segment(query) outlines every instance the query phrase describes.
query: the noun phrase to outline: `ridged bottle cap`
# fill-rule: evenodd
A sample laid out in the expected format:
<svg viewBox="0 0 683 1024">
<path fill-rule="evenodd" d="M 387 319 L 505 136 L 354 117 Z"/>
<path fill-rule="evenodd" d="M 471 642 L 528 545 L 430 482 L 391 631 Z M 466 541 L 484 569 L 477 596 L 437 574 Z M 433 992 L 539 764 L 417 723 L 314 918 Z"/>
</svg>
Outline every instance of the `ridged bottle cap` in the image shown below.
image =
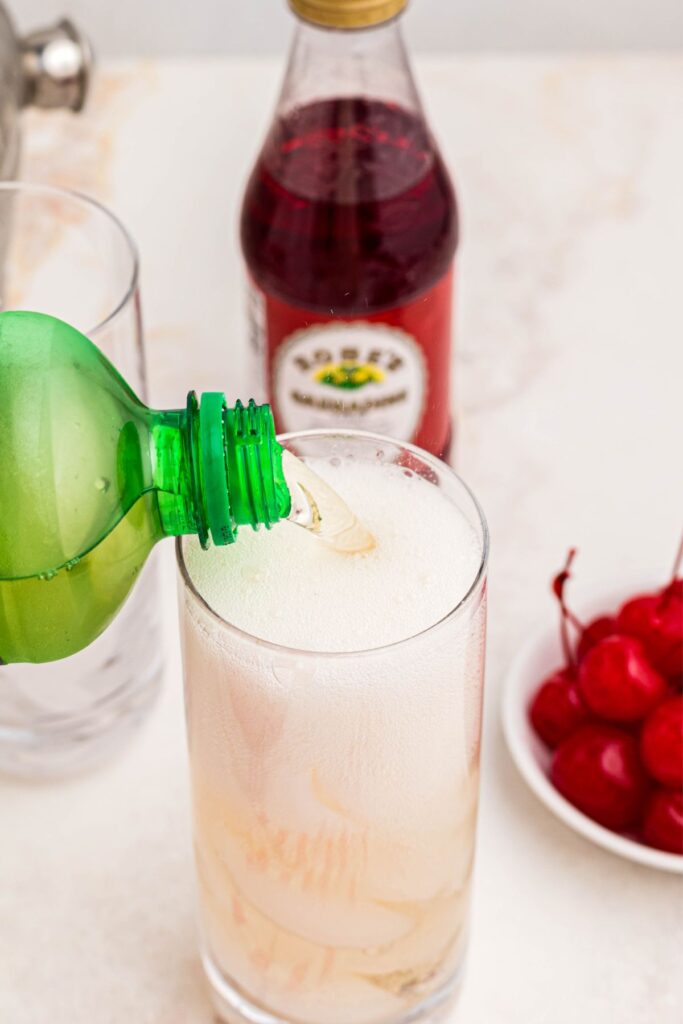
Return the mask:
<svg viewBox="0 0 683 1024">
<path fill-rule="evenodd" d="M 219 546 L 235 542 L 239 525 L 249 525 L 255 528 L 262 524 L 269 528 L 290 513 L 291 499 L 282 468 L 282 449 L 276 439 L 272 414 L 269 405 L 257 406 L 252 400 L 245 408 L 239 400 L 233 408 L 228 407 L 223 392 L 207 392 L 202 395 L 199 407 L 198 438 L 201 503 L 212 542 Z"/>
<path fill-rule="evenodd" d="M 282 448 L 276 438 L 272 411 L 268 405 L 257 406 L 251 399 L 246 407 L 238 400 L 233 408 L 227 407 L 224 415 L 226 461 L 232 513 L 236 525 L 265 526 L 269 529 L 278 521 L 287 517 L 291 509 L 291 498 L 282 467 Z"/>
<path fill-rule="evenodd" d="M 290 7 L 301 18 L 315 24 L 331 28 L 352 29 L 367 27 L 380 24 L 397 16 L 407 6 L 407 0 L 289 0 Z"/>
</svg>

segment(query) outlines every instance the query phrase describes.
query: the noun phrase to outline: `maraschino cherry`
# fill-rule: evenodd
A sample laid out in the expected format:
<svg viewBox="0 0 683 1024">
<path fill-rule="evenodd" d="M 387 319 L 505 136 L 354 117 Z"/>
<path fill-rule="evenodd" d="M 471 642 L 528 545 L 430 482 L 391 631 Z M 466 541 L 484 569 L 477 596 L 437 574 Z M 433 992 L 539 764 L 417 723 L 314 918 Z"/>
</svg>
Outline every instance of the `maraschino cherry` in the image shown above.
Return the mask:
<svg viewBox="0 0 683 1024">
<path fill-rule="evenodd" d="M 625 603 L 620 610 L 617 617 L 617 624 L 620 632 L 636 637 L 642 642 L 653 665 L 666 676 L 678 676 L 683 668 L 683 602 L 676 593 L 667 588 L 661 594 L 641 595 Z"/>
<path fill-rule="evenodd" d="M 653 793 L 646 804 L 643 822 L 643 839 L 650 845 L 669 852 L 683 854 L 683 791 L 659 789 Z"/>
<path fill-rule="evenodd" d="M 603 615 L 596 618 L 583 627 L 577 646 L 576 654 L 578 662 L 581 662 L 590 649 L 605 638 L 618 632 L 616 618 L 612 616 Z"/>
<path fill-rule="evenodd" d="M 555 672 L 542 682 L 533 699 L 529 709 L 530 720 L 538 736 L 552 749 L 573 733 L 577 728 L 587 720 L 587 712 L 579 692 L 574 672 L 570 669 L 563 669 Z"/>
<path fill-rule="evenodd" d="M 555 753 L 551 768 L 551 780 L 559 791 L 575 806 L 597 822 L 611 829 L 625 829 L 635 825 L 640 817 L 648 789 L 646 777 L 639 760 L 637 740 L 621 730 L 607 725 L 589 724 L 582 727 L 559 746 Z"/>
<path fill-rule="evenodd" d="M 618 631 L 638 638 L 642 642 L 653 665 L 665 676 L 679 677 L 683 671 L 683 579 L 677 577 L 683 557 L 683 539 L 677 555 L 670 583 L 659 593 L 640 595 L 626 602 L 621 608 L 617 616 Z"/>
<path fill-rule="evenodd" d="M 674 696 L 664 701 L 655 708 L 644 723 L 640 740 L 641 758 L 648 774 L 656 781 L 666 786 L 683 788 L 683 696 Z"/>
<path fill-rule="evenodd" d="M 645 717 L 663 697 L 667 689 L 666 681 L 648 662 L 644 646 L 635 638 L 617 634 L 606 637 L 589 650 L 579 667 L 578 684 L 581 695 L 589 709 L 598 716 L 611 722 L 624 723 L 637 721 Z"/>
</svg>

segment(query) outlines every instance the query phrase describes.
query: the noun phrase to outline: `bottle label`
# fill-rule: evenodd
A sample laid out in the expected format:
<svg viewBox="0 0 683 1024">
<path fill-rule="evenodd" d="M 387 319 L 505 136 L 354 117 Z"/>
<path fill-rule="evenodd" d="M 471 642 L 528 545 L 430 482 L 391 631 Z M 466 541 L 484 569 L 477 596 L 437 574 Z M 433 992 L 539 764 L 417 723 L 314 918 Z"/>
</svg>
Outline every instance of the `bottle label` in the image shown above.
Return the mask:
<svg viewBox="0 0 683 1024">
<path fill-rule="evenodd" d="M 289 305 L 251 285 L 249 306 L 252 355 L 265 373 L 268 398 L 273 408 L 278 431 L 284 432 L 324 428 L 361 429 L 412 442 L 441 455 L 447 443 L 450 425 L 449 403 L 450 329 L 452 275 L 450 271 L 433 286 L 410 303 L 364 317 L 334 317 Z"/>
</svg>

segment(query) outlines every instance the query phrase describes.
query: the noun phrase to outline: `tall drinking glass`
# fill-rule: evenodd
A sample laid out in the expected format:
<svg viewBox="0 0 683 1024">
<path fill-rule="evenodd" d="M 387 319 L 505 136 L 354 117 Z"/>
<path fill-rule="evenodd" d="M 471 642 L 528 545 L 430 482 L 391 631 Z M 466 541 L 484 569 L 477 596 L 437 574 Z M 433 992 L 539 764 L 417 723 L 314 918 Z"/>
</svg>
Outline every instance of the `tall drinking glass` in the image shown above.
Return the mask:
<svg viewBox="0 0 683 1024">
<path fill-rule="evenodd" d="M 385 470 L 422 478 L 412 493 L 429 509 L 431 501 L 452 503 L 465 526 L 458 536 L 434 535 L 434 523 L 422 523 L 433 556 L 430 572 L 398 581 L 389 563 L 380 612 L 390 618 L 405 599 L 423 607 L 428 587 L 450 594 L 451 581 L 439 556 L 466 534 L 472 547 L 467 577 L 438 620 L 407 627 L 397 642 L 355 651 L 352 639 L 342 653 L 290 648 L 247 633 L 217 613 L 197 583 L 196 558 L 218 559 L 216 552 L 198 553 L 187 539 L 178 542 L 180 613 L 203 963 L 217 1011 L 226 1022 L 261 1024 L 399 1024 L 443 1020 L 456 997 L 465 953 L 478 798 L 480 729 L 485 647 L 487 528 L 478 503 L 462 481 L 441 461 L 409 445 L 363 433 L 311 432 L 284 437 L 283 443 L 304 460 L 328 460 L 334 467 L 365 464 L 369 508 Z M 240 568 L 245 601 L 271 569 Z M 406 503 L 394 506 L 385 537 L 406 512 Z M 281 559 L 271 570 L 276 577 L 291 570 Z M 239 543 L 222 558 L 240 556 Z"/>
<path fill-rule="evenodd" d="M 102 759 L 119 746 L 148 710 L 158 689 L 162 665 L 155 569 L 152 563 L 144 571 L 121 614 L 89 648 L 63 661 L 41 665 L 0 665 L 0 771 L 31 777 L 52 777 L 80 770 Z M 0 309 L 26 309 L 48 313 L 68 321 L 89 336 L 103 351 L 141 397 L 146 396 L 137 253 L 130 236 L 112 213 L 86 196 L 51 187 L 21 183 L 0 183 Z"/>
</svg>

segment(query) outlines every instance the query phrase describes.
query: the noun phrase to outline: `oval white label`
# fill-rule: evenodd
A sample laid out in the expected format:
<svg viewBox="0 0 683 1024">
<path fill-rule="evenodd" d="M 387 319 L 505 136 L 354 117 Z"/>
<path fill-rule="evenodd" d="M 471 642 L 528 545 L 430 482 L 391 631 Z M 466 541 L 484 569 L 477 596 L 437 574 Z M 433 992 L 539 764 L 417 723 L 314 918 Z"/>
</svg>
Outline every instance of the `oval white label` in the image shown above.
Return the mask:
<svg viewBox="0 0 683 1024">
<path fill-rule="evenodd" d="M 273 355 L 273 393 L 279 417 L 279 428 L 285 431 L 339 427 L 367 430 L 407 441 L 413 438 L 421 421 L 425 403 L 426 371 L 422 350 L 411 335 L 396 327 L 364 321 L 334 321 L 327 324 L 317 324 L 294 332 L 286 338 Z"/>
</svg>

